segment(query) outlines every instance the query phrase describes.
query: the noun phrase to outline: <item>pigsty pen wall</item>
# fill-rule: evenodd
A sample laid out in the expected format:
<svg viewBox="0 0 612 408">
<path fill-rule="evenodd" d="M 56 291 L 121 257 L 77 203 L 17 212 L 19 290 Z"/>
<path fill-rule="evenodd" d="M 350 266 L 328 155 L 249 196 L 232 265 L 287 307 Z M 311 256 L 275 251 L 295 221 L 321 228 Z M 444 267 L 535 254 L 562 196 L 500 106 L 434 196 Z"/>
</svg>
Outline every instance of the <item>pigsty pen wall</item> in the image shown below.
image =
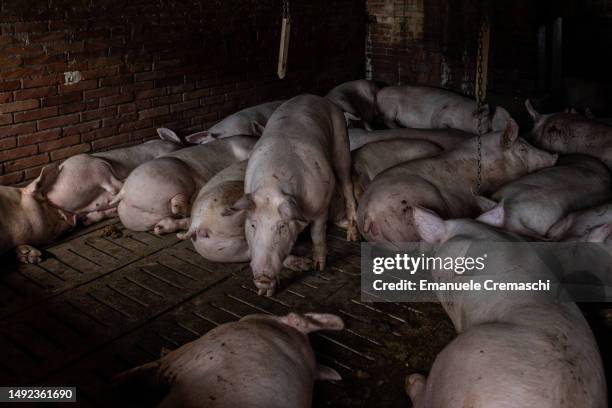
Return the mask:
<svg viewBox="0 0 612 408">
<path fill-rule="evenodd" d="M 339 83 L 366 77 L 392 85 L 420 83 L 471 93 L 474 86 L 475 36 L 482 12 L 472 0 L 291 0 L 292 30 L 287 78 L 280 80 L 276 74 L 282 2 L 278 0 L 21 0 L 0 0 L 0 185 L 21 185 L 37 177 L 44 166 L 80 153 L 106 150 L 155 138 L 157 127 L 168 127 L 183 136 L 205 129 L 241 108 L 305 93 L 324 94 Z M 281 290 L 272 298 L 257 296 L 248 264 L 217 264 L 199 257 L 188 241 L 125 230 L 116 218 L 76 231 L 44 250 L 44 259 L 39 265 L 18 265 L 7 254 L 0 262 L 0 384 L 43 385 L 78 385 L 79 407 L 137 406 L 135 401 L 118 400 L 110 380 L 119 372 L 158 358 L 160 354 L 197 338 L 218 325 L 252 313 L 329 312 L 343 317 L 348 329 L 338 333 L 319 333 L 311 337 L 318 360 L 342 373 L 343 382 L 316 384 L 314 407 L 409 407 L 403 384 L 407 373 L 428 371 L 436 355 L 456 335 L 440 304 L 363 303 L 360 299 L 360 244 L 346 242 L 344 231 L 330 227 L 328 265 L 324 273 L 283 271 Z M 576 15 L 577 1 L 507 1 L 486 8 L 493 19 L 489 101 L 506 103 L 524 127 L 531 125 L 521 105 L 526 95 L 537 95 L 540 106 L 556 106 L 568 95 L 565 85 L 585 73 L 566 56 L 577 54 L 580 22 L 611 18 L 612 8 L 603 2 L 592 0 Z M 612 364 L 612 310 L 609 305 L 589 305 L 583 309 L 598 339 L 609 378 Z M 565 58 L 554 51 L 559 18 L 566 22 Z M 297 247 L 297 254 L 310 254 L 310 243 L 303 237 Z M 607 24 L 597 35 L 610 35 Z"/>
</svg>

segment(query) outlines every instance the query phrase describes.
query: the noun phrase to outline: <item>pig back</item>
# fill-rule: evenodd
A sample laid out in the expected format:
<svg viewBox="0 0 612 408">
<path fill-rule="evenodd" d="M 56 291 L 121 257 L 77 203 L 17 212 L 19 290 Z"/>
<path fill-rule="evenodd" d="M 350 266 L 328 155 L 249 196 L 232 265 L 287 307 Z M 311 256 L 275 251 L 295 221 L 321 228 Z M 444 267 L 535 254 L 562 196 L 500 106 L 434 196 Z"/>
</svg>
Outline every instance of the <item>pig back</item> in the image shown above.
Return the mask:
<svg viewBox="0 0 612 408">
<path fill-rule="evenodd" d="M 117 178 L 122 179 L 127 178 L 132 171 L 137 167 L 146 162 L 173 152 L 182 148 L 179 144 L 160 140 L 153 140 L 136 146 L 132 146 L 124 148 L 116 149 L 105 152 L 92 154 L 92 156 L 106 160 L 112 167 Z"/>
</svg>

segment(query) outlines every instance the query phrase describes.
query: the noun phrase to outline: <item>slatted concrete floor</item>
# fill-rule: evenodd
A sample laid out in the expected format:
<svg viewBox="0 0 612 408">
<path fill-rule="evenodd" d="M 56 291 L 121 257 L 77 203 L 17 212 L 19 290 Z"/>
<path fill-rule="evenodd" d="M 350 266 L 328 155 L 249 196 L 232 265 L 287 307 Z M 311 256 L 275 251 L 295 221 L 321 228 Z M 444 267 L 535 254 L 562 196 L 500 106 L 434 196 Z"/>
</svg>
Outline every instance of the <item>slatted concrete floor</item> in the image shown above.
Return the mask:
<svg viewBox="0 0 612 408">
<path fill-rule="evenodd" d="M 123 231 L 115 219 L 77 233 L 48 249 L 41 265 L 20 266 L 3 263 L 0 285 L 0 385 L 76 385 L 80 407 L 134 406 L 134 401 L 127 402 L 112 388 L 110 380 L 116 373 L 158 358 L 163 349 L 173 349 L 200 336 L 217 325 L 254 313 L 286 314 L 290 311 L 323 311 L 342 315 L 348 327 L 342 332 L 314 334 L 311 338 L 319 360 L 337 369 L 345 378 L 341 383 L 317 383 L 315 395 L 315 407 L 407 407 L 411 405 L 402 390 L 405 374 L 416 371 L 426 372 L 436 355 L 453 337 L 453 329 L 438 304 L 365 304 L 359 299 L 359 244 L 345 242 L 340 231 L 330 232 L 328 268 L 322 273 L 284 273 L 279 293 L 273 298 L 258 297 L 255 291 L 248 266 L 244 264 L 218 264 L 206 261 L 195 253 L 189 242 L 181 242 L 172 236 L 161 238 L 151 234 Z M 297 253 L 309 254 L 308 244 L 299 243 Z M 118 228 L 122 233 L 120 237 L 107 235 Z"/>
</svg>

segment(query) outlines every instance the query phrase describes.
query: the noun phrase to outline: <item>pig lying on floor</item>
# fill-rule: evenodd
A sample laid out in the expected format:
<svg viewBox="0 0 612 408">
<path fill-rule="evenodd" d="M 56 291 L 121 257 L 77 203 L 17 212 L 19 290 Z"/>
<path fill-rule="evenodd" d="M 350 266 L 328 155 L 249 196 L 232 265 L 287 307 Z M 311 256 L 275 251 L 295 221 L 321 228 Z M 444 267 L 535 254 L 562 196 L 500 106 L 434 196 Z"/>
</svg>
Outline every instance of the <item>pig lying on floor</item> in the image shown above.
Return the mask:
<svg viewBox="0 0 612 408">
<path fill-rule="evenodd" d="M 589 326 L 575 303 L 563 303 L 541 292 L 505 292 L 443 291 L 437 295 L 459 334 L 437 357 L 427 379 L 418 373 L 407 377 L 406 387 L 415 408 L 495 407 L 548 408 L 607 408 L 606 385 L 602 363 L 597 344 Z M 453 270 L 433 270 L 435 282 L 466 282 L 470 279 L 478 280 L 491 279 L 497 282 L 530 282 L 555 278 L 534 249 L 519 244 L 517 237 L 472 220 L 443 220 L 428 210 L 415 208 L 414 221 L 422 240 L 432 244 L 441 244 L 435 255 L 443 259 L 465 256 L 467 244 L 481 256 L 483 250 L 488 256 L 485 270 L 476 274 L 457 275 Z M 488 242 L 515 242 L 516 247 L 491 248 Z M 503 208 L 499 207 L 495 218 L 497 225 L 504 217 Z"/>
<path fill-rule="evenodd" d="M 554 152 L 565 154 L 581 153 L 598 158 L 612 170 L 612 126 L 596 121 L 588 119 L 576 113 L 566 112 L 550 114 L 541 114 L 535 110 L 530 101 L 526 100 L 525 105 L 534 122 L 534 127 L 530 137 L 533 144 L 541 148 Z"/>
<path fill-rule="evenodd" d="M 476 157 L 476 139 L 465 142 L 452 149 L 434 157 L 422 159 L 400 164 L 381 173 L 370 183 L 359 203 L 358 214 L 359 229 L 367 240 L 377 242 L 412 242 L 418 239 L 411 214 L 411 207 L 422 206 L 433 210 L 446 218 L 472 217 L 477 215 L 480 209 L 472 191 L 476 183 L 477 168 Z M 533 171 L 554 165 L 558 156 L 542 151 L 531 146 L 519 137 L 518 124 L 508 116 L 508 125 L 504 131 L 491 133 L 482 137 L 482 194 L 490 194 L 505 184 Z"/>
<path fill-rule="evenodd" d="M 183 149 L 143 164 L 133 171 L 125 182 L 114 203 L 118 203 L 118 214 L 126 228 L 137 231 L 153 230 L 157 235 L 188 229 L 192 205 L 201 187 L 220 171 L 234 163 L 247 159 L 256 139 L 248 136 L 233 136 L 205 144 Z"/>
<path fill-rule="evenodd" d="M 356 125 L 371 130 L 376 117 L 376 96 L 380 89 L 378 85 L 372 81 L 363 79 L 347 82 L 339 85 L 330 91 L 325 97 L 330 100 L 344 112 L 348 128 Z"/>
<path fill-rule="evenodd" d="M 503 226 L 505 230 L 539 239 L 546 237 L 551 227 L 570 212 L 602 204 L 611 198 L 611 182 L 610 173 L 607 167 L 597 159 L 584 155 L 569 155 L 561 157 L 555 166 L 537 171 L 507 184 L 497 191 L 491 197 L 493 201 L 483 197 L 478 200 L 483 211 L 496 211 L 496 206 L 504 206 L 506 217 Z M 484 213 L 480 218 L 485 218 L 489 215 Z"/>
<path fill-rule="evenodd" d="M 135 168 L 144 163 L 183 148 L 180 138 L 172 132 L 162 128 L 157 130 L 161 140 L 150 141 L 139 145 L 93 154 L 80 154 L 69 158 L 59 165 L 59 171 L 57 177 L 44 192 L 44 196 L 52 205 L 65 211 L 73 214 L 86 225 L 108 218 L 116 214 L 116 204 L 111 204 L 123 186 L 123 182 Z"/>
<path fill-rule="evenodd" d="M 342 330 L 344 325 L 341 319 L 334 315 L 314 313 L 299 314 L 291 313 L 287 316 L 253 315 L 247 316 L 238 321 L 219 326 L 200 338 L 179 348 L 156 361 L 133 369 L 117 377 L 116 381 L 121 385 L 144 384 L 154 387 L 169 387 L 169 391 L 157 408 L 239 408 L 311 408 L 314 380 L 341 380 L 340 375 L 331 368 L 317 364 L 314 353 L 309 342 L 308 333 L 320 330 Z"/>
<path fill-rule="evenodd" d="M 74 220 L 72 215 L 51 206 L 42 196 L 42 192 L 49 188 L 58 175 L 59 170 L 57 166 L 51 166 L 43 169 L 39 177 L 24 188 L 19 188 L 4 186 L 0 186 L 0 255 L 14 248 L 18 259 L 21 263 L 37 263 L 41 261 L 41 252 L 32 246 L 50 244 L 74 226 Z"/>
<path fill-rule="evenodd" d="M 448 128 L 460 130 L 474 134 L 479 133 L 479 124 L 481 124 L 483 133 L 491 130 L 491 122 L 489 106 L 485 105 L 480 110 L 475 100 L 453 92 L 439 88 L 415 86 L 392 86 L 381 89 L 376 98 L 377 110 L 381 122 L 389 128 L 402 127 L 424 129 L 441 129 Z M 503 128 L 496 128 L 492 130 L 501 130 Z"/>
<path fill-rule="evenodd" d="M 186 141 L 193 144 L 204 144 L 219 139 L 240 135 L 259 137 L 261 136 L 268 120 L 277 108 L 285 102 L 283 101 L 274 101 L 247 108 L 230 115 L 216 124 L 206 131 L 199 132 L 185 137 Z"/>
</svg>

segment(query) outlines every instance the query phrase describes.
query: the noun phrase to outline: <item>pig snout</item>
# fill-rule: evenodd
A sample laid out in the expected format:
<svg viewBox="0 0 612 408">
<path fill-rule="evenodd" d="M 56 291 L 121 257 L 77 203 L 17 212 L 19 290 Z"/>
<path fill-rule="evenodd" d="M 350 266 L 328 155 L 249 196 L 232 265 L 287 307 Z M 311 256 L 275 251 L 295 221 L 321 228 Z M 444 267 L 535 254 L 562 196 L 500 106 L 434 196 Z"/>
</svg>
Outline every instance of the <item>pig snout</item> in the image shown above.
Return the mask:
<svg viewBox="0 0 612 408">
<path fill-rule="evenodd" d="M 276 289 L 279 284 L 280 277 L 278 275 L 274 276 L 271 272 L 259 273 L 261 274 L 254 273 L 254 283 L 258 290 L 258 295 L 264 295 L 269 297 L 273 295 Z"/>
</svg>

